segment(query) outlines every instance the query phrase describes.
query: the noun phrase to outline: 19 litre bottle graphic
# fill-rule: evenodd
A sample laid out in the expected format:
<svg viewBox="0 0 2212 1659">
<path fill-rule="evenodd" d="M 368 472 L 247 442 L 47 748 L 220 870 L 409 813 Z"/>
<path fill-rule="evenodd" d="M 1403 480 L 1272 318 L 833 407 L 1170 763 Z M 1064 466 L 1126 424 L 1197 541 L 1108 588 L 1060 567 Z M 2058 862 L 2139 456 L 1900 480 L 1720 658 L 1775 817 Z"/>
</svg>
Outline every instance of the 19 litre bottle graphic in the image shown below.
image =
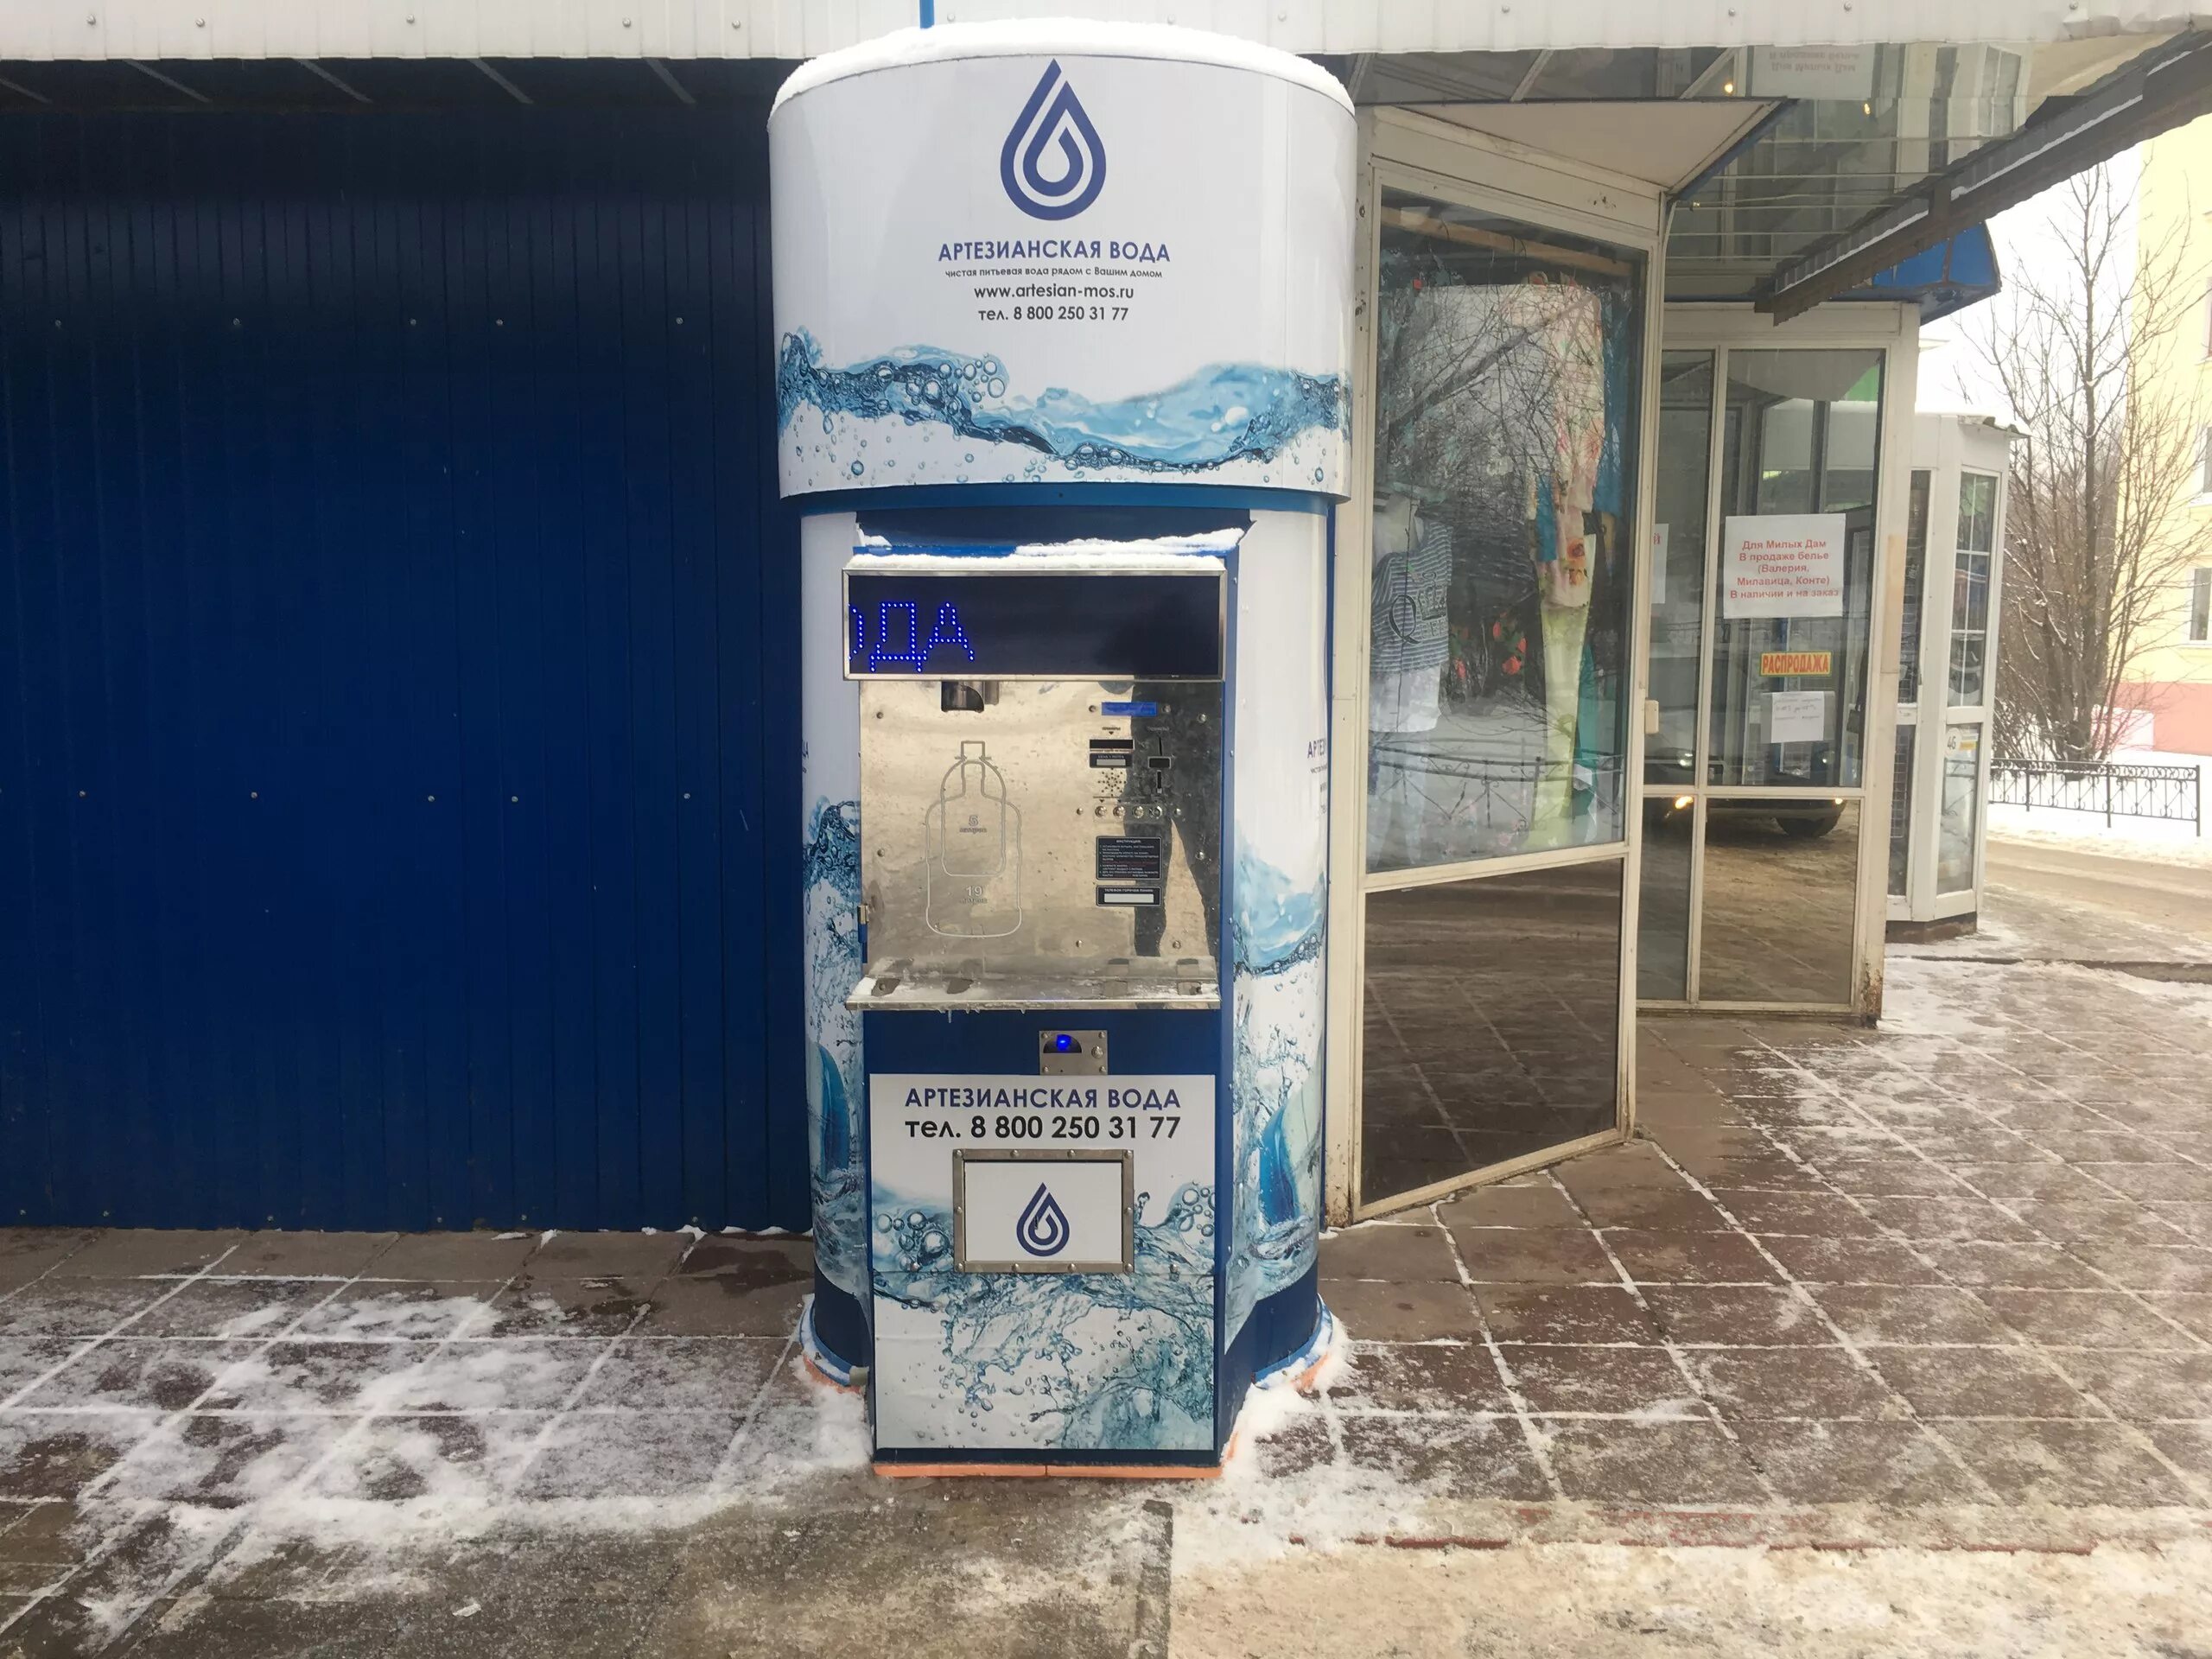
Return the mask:
<svg viewBox="0 0 2212 1659">
<path fill-rule="evenodd" d="M 963 741 L 959 759 L 946 771 L 925 819 L 927 855 L 926 920 L 932 931 L 954 938 L 1003 938 L 1019 931 L 1022 919 L 1020 882 L 1020 810 L 1008 799 L 1004 775 L 988 758 L 983 741 Z"/>
</svg>

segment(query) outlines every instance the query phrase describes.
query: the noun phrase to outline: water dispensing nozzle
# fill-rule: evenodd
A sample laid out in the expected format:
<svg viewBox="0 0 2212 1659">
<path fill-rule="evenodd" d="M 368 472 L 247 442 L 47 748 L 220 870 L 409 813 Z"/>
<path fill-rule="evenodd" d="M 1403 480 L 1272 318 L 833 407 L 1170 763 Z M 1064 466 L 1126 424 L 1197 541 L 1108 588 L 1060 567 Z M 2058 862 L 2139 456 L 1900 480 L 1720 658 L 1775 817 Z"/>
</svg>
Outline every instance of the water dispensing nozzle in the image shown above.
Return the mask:
<svg viewBox="0 0 2212 1659">
<path fill-rule="evenodd" d="M 980 713 L 988 705 L 997 701 L 995 683 L 978 680 L 942 680 L 940 683 L 940 711 Z"/>
</svg>

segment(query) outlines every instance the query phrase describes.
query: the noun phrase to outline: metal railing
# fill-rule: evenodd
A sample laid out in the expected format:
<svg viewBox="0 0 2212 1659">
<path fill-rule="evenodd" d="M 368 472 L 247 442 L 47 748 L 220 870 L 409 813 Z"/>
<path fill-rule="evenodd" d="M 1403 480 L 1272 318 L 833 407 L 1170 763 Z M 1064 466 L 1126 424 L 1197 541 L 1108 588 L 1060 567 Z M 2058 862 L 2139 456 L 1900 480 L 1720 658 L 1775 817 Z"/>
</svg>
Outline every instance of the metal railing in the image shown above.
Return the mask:
<svg viewBox="0 0 2212 1659">
<path fill-rule="evenodd" d="M 1488 754 L 1480 743 L 1427 733 L 1375 735 L 1368 750 L 1371 781 L 1387 774 L 1407 794 L 1430 836 L 1440 837 L 1454 858 L 1480 856 L 1503 849 L 1485 838 L 1492 834 L 1517 838 L 1532 828 L 1537 791 L 1548 776 L 1592 791 L 1586 828 L 1595 829 L 1605 841 L 1618 840 L 1622 835 L 1623 760 L 1619 755 L 1599 757 L 1594 766 L 1548 766 L 1544 760 Z"/>
<path fill-rule="evenodd" d="M 2190 823 L 2200 838 L 2203 832 L 2202 770 L 2198 766 L 2018 760 L 1994 757 L 1990 764 L 1990 804 L 2101 813 L 2109 826 L 2117 816 Z"/>
</svg>

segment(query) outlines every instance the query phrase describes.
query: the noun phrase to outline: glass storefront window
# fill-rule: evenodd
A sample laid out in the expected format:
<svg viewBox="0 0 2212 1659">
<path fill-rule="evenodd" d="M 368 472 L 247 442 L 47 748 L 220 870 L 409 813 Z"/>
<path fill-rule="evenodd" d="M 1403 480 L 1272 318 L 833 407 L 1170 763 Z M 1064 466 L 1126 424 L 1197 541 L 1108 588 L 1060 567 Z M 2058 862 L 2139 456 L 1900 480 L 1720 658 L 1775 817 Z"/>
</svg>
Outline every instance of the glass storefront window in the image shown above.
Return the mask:
<svg viewBox="0 0 2212 1659">
<path fill-rule="evenodd" d="M 1638 919 L 1637 995 L 1645 1001 L 1681 1001 L 1688 999 L 1688 948 L 1694 807 L 1691 796 L 1648 797 L 1644 802 Z"/>
<path fill-rule="evenodd" d="M 1663 356 L 1656 442 L 1655 518 L 1649 588 L 1650 608 L 1648 695 L 1659 707 L 1657 729 L 1645 737 L 1645 782 L 1681 787 L 1694 781 L 1701 635 L 1705 607 L 1713 360 L 1708 353 L 1669 353 Z"/>
<path fill-rule="evenodd" d="M 1827 405 L 1824 412 L 1820 512 L 1871 509 L 1874 502 L 1878 433 L 1879 367 L 1861 377 L 1843 397 Z"/>
<path fill-rule="evenodd" d="M 1955 707 L 1979 707 L 1984 702 L 1990 577 L 1993 555 L 1998 480 L 1993 474 L 1961 474 L 1956 557 L 1949 650 L 1948 702 Z"/>
<path fill-rule="evenodd" d="M 1923 469 L 1910 473 L 1903 582 L 1903 616 L 1899 649 L 1899 703 L 1916 704 L 1919 696 L 1927 543 L 1930 503 L 1931 472 Z"/>
<path fill-rule="evenodd" d="M 1904 897 L 1908 893 L 1914 760 L 1916 751 L 1917 727 L 1900 724 L 1896 729 L 1887 891 L 1893 896 Z"/>
<path fill-rule="evenodd" d="M 1623 860 L 1374 893 L 1367 897 L 1360 1180 L 1363 1199 L 1370 1204 L 1612 1128 L 1617 1121 Z"/>
<path fill-rule="evenodd" d="M 1978 725 L 1951 725 L 1945 733 L 1938 830 L 1936 890 L 1941 893 L 1970 890 L 1974 885 L 1975 849 L 1980 805 L 1980 753 L 1982 734 Z"/>
<path fill-rule="evenodd" d="M 1700 996 L 1706 1001 L 1842 1005 L 1852 1001 L 1859 809 L 1858 803 L 1763 797 L 1709 799 L 1702 887 L 1704 910 L 1700 933 Z"/>
<path fill-rule="evenodd" d="M 1383 192 L 1378 282 L 1372 599 L 1370 626 L 1368 868 L 1385 871 L 1623 840 L 1630 637 L 1636 428 L 1643 270 L 1641 254 L 1395 190 Z"/>
<path fill-rule="evenodd" d="M 1932 472 L 1919 468 L 1910 474 L 1903 582 L 1898 701 L 1900 710 L 1910 710 L 1919 700 L 1926 568 Z M 1916 728 L 1901 721 L 1896 728 L 1888 878 L 1888 893 L 1902 898 L 1909 891 L 1910 841 Z"/>
<path fill-rule="evenodd" d="M 1858 787 L 1862 780 L 1874 546 L 1874 492 L 1881 417 L 1882 354 L 1879 351 L 1730 351 L 1721 457 L 1723 502 L 1707 781 L 1722 786 Z"/>
</svg>

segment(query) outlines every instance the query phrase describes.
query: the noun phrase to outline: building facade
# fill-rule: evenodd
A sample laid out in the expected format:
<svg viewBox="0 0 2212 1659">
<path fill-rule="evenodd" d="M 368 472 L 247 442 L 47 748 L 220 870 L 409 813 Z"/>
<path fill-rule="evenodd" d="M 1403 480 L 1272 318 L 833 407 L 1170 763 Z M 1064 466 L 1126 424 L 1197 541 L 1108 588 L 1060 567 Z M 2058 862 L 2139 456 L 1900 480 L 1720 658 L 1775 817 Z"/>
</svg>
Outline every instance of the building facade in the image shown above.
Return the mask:
<svg viewBox="0 0 2212 1659">
<path fill-rule="evenodd" d="M 2152 620 L 2149 641 L 2133 662 L 2119 702 L 2135 715 L 2121 739 L 2123 746 L 2212 756 L 2212 118 L 2204 118 L 2150 140 L 2143 148 L 2138 189 L 2138 251 L 2141 260 L 2176 258 L 2193 302 L 2184 321 L 2159 343 L 2153 370 L 2159 396 L 2186 411 L 2196 435 L 2194 466 L 2171 506 L 2190 550 L 2165 585 L 2164 599 Z"/>
<path fill-rule="evenodd" d="M 874 365 L 810 360 L 773 332 L 765 133 L 769 97 L 801 59 L 909 23 L 901 4 L 185 3 L 0 10 L 0 1219 L 372 1227 L 805 1226 L 809 1214 L 801 935 L 860 929 L 856 906 L 802 913 L 799 531 L 774 496 L 775 459 L 823 373 L 874 410 Z M 2147 3 L 2031 4 L 1998 41 L 1977 4 L 1687 6 L 1399 9 L 1307 3 L 1179 8 L 1176 18 L 1310 56 L 1356 105 L 1344 502 L 1328 512 L 1327 722 L 1306 763 L 1326 786 L 1323 1196 L 1333 1219 L 1377 1213 L 1630 1133 L 1637 1001 L 1872 1017 L 1878 1013 L 1916 330 L 1994 288 L 1986 214 L 2130 142 L 2212 86 L 2212 52 Z M 984 425 L 1033 449 L 1007 489 L 1066 492 L 1095 458 L 1052 448 L 1065 401 L 1012 382 Z M 1154 218 L 1123 226 L 1109 165 L 1096 235 L 1173 248 Z M 1238 512 L 1310 490 L 1257 454 Z M 982 111 L 988 204 L 1014 110 Z M 1033 225 L 974 226 L 994 250 Z"/>
</svg>

